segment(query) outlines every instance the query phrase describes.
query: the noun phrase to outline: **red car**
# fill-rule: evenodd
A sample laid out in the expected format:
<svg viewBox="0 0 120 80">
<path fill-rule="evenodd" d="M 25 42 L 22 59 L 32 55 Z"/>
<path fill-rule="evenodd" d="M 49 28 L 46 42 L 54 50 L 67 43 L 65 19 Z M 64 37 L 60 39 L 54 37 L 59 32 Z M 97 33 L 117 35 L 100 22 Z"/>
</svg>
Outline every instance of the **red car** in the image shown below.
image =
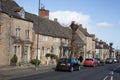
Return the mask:
<svg viewBox="0 0 120 80">
<path fill-rule="evenodd" d="M 99 64 L 97 60 L 93 58 L 89 58 L 85 59 L 85 60 L 83 64 L 83 66 L 93 66 L 94 67 L 98 65 Z"/>
</svg>

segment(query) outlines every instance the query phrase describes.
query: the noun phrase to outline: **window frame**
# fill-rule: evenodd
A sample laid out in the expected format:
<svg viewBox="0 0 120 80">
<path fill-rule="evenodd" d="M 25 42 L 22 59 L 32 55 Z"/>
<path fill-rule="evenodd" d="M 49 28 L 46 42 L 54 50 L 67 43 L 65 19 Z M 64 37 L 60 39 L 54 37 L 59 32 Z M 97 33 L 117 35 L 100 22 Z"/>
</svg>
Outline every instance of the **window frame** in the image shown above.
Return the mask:
<svg viewBox="0 0 120 80">
<path fill-rule="evenodd" d="M 28 40 L 29 38 L 29 34 L 30 30 L 25 30 L 25 40 Z"/>
<path fill-rule="evenodd" d="M 16 28 L 16 37 L 20 38 L 20 28 Z"/>
</svg>

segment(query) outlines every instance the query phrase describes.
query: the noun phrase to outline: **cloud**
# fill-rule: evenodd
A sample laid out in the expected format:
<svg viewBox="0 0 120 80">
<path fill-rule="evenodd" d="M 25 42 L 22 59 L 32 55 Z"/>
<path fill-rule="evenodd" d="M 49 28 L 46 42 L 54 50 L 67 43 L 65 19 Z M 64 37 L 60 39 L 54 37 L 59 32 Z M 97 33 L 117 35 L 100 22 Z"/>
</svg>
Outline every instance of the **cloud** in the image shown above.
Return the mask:
<svg viewBox="0 0 120 80">
<path fill-rule="evenodd" d="M 97 23 L 96 26 L 101 27 L 111 27 L 112 25 L 112 24 L 105 22 L 101 22 L 103 23 Z"/>
<path fill-rule="evenodd" d="M 75 21 L 77 24 L 81 24 L 86 25 L 90 22 L 90 16 L 82 13 L 81 12 L 71 11 L 57 11 L 53 12 L 50 12 L 50 19 L 53 20 L 55 19 L 53 18 L 57 18 L 59 23 L 60 23 L 65 26 L 69 26 L 71 22 L 71 21 Z"/>
</svg>

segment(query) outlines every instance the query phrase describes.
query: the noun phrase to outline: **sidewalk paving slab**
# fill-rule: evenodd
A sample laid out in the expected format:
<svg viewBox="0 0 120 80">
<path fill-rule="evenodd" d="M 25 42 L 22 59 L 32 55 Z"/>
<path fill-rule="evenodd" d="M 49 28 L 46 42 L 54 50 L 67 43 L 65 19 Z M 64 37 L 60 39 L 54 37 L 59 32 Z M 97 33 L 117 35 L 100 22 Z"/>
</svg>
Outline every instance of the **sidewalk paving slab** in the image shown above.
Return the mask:
<svg viewBox="0 0 120 80">
<path fill-rule="evenodd" d="M 55 65 L 39 65 L 37 72 L 35 69 L 35 66 L 21 66 L 23 67 L 15 66 L 4 66 L 0 67 L 0 80 L 6 80 L 10 79 L 15 78 L 26 76 L 37 74 L 47 72 L 55 70 L 52 68 L 55 68 Z"/>
</svg>

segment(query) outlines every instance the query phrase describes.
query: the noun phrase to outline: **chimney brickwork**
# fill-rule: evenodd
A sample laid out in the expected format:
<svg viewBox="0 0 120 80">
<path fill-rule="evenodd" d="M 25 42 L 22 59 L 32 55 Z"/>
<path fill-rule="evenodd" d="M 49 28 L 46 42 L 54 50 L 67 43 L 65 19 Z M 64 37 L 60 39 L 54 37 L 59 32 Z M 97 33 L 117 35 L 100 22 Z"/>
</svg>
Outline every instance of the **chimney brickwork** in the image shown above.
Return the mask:
<svg viewBox="0 0 120 80">
<path fill-rule="evenodd" d="M 45 10 L 44 8 L 41 8 L 39 14 L 40 17 L 44 18 L 49 19 L 49 10 Z"/>
</svg>

